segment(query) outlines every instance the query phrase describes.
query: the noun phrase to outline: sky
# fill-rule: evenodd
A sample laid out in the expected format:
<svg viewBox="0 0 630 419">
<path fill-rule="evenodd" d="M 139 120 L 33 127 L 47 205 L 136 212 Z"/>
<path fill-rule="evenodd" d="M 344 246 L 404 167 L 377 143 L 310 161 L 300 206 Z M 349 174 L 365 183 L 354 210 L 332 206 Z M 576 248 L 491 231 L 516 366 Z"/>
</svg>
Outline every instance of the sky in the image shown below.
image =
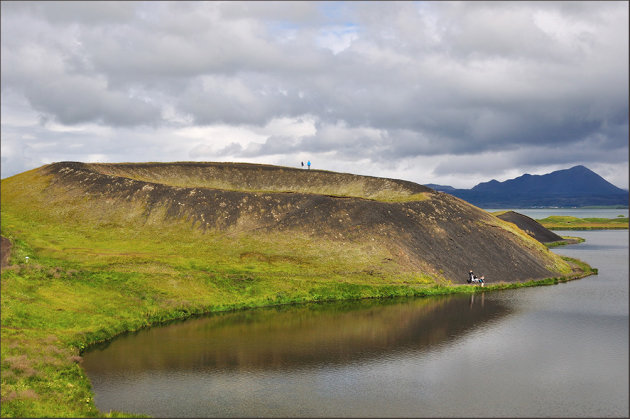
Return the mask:
<svg viewBox="0 0 630 419">
<path fill-rule="evenodd" d="M 628 189 L 629 95 L 629 5 L 628 1 L 495 2 L 117 2 L 53 2 L 1 1 L 1 174 L 3 178 L 53 162 L 237 161 L 298 167 L 310 160 L 313 168 L 468 188 L 492 179 L 502 180 L 584 165 L 619 187 Z"/>
</svg>

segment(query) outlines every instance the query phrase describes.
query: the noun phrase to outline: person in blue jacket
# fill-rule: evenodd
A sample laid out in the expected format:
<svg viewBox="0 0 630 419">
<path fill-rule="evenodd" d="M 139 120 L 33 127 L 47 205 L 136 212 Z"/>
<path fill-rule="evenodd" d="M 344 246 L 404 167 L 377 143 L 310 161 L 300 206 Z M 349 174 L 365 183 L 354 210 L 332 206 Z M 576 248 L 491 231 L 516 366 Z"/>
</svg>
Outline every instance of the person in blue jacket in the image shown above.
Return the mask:
<svg viewBox="0 0 630 419">
<path fill-rule="evenodd" d="M 307 165 L 308 169 L 310 169 L 311 164 L 310 160 L 308 160 Z"/>
</svg>

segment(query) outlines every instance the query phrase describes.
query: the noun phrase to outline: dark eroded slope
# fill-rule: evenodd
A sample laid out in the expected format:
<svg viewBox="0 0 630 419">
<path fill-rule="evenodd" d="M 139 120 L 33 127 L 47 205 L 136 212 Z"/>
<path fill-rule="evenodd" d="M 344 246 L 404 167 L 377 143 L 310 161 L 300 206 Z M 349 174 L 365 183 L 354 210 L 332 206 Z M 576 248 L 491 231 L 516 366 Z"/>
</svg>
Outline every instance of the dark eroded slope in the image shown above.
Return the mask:
<svg viewBox="0 0 630 419">
<path fill-rule="evenodd" d="M 46 197 L 48 210 L 85 222 L 105 223 L 112 222 L 139 225 L 184 220 L 187 227 L 207 231 L 222 231 L 237 235 L 259 235 L 268 232 L 285 232 L 312 240 L 349 241 L 357 243 L 369 243 L 388 252 L 401 271 L 419 271 L 460 283 L 464 282 L 470 269 L 485 275 L 489 282 L 537 279 L 558 275 L 566 266 L 557 256 L 515 227 L 455 197 L 409 182 L 320 171 L 308 171 L 271 166 L 218 163 L 89 164 L 66 162 L 52 164 L 38 169 L 50 182 L 39 193 Z M 218 189 L 221 183 L 228 190 Z M 348 198 L 335 195 L 354 195 Z M 279 189 L 284 192 L 266 192 Z"/>
<path fill-rule="evenodd" d="M 554 242 L 563 240 L 563 238 L 543 226 L 535 220 L 522 214 L 512 211 L 507 211 L 497 216 L 499 219 L 513 223 L 532 237 L 542 243 Z"/>
</svg>

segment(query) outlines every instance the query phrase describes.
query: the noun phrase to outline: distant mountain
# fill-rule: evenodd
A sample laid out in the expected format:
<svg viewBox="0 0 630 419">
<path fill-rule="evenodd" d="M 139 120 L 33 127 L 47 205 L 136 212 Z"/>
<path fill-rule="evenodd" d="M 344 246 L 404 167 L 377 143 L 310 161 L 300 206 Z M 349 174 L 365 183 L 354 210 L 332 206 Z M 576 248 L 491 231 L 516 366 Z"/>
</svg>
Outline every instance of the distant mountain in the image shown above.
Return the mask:
<svg viewBox="0 0 630 419">
<path fill-rule="evenodd" d="M 438 191 L 448 192 L 453 191 L 457 189 L 451 186 L 434 184 L 426 184 L 423 186 L 426 186 L 437 191 Z"/>
<path fill-rule="evenodd" d="M 449 193 L 480 207 L 490 208 L 567 207 L 628 205 L 628 191 L 619 188 L 610 183 L 594 172 L 583 166 L 579 165 L 568 169 L 560 170 L 544 175 L 535 175 L 525 174 L 519 177 L 502 182 L 495 180 L 481 183 L 470 189 L 456 189 L 449 186 L 437 185 L 433 189 Z"/>
</svg>

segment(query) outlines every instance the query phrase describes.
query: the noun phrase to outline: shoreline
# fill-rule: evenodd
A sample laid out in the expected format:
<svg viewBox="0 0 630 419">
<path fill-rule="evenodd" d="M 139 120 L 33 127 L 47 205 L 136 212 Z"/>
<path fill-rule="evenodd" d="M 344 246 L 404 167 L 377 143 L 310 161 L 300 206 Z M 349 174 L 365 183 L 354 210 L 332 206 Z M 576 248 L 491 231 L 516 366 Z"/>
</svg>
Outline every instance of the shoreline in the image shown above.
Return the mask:
<svg viewBox="0 0 630 419">
<path fill-rule="evenodd" d="M 122 318 L 105 328 L 90 332 L 79 328 L 62 337 L 69 330 L 60 330 L 56 335 L 50 335 L 42 339 L 20 342 L 20 328 L 2 327 L 3 341 L 11 341 L 8 346 L 27 354 L 45 341 L 47 352 L 43 355 L 40 365 L 26 366 L 26 355 L 5 357 L 3 344 L 3 359 L 2 382 L 18 379 L 12 371 L 5 368 L 5 364 L 15 367 L 21 363 L 27 376 L 22 380 L 23 391 L 2 391 L 2 417 L 14 416 L 31 417 L 39 416 L 92 417 L 138 417 L 144 415 L 125 412 L 101 412 L 95 407 L 90 381 L 81 365 L 81 354 L 91 347 L 114 339 L 119 336 L 146 328 L 163 326 L 171 322 L 215 313 L 287 305 L 294 305 L 308 303 L 381 298 L 412 297 L 418 298 L 454 294 L 473 294 L 511 289 L 559 284 L 597 274 L 597 269 L 580 260 L 560 256 L 571 265 L 572 273 L 564 276 L 518 282 L 506 282 L 488 283 L 483 287 L 471 284 L 437 285 L 426 287 L 411 285 L 356 286 L 341 293 L 332 291 L 326 296 L 326 287 L 320 288 L 320 293 L 307 298 L 295 294 L 273 299 L 262 297 L 248 301 L 234 302 L 226 304 L 181 306 L 158 312 L 146 313 L 144 317 Z M 44 388 L 57 390 L 50 394 Z M 57 400 L 66 400 L 62 404 Z"/>
<path fill-rule="evenodd" d="M 268 304 L 243 304 L 237 303 L 217 306 L 207 311 L 199 311 L 192 307 L 186 310 L 178 310 L 171 312 L 176 315 L 168 319 L 152 322 L 135 329 L 129 329 L 103 339 L 83 342 L 78 341 L 74 346 L 81 351 L 79 355 L 93 346 L 109 341 L 125 333 L 132 333 L 146 328 L 163 326 L 173 321 L 182 321 L 192 317 L 209 315 L 216 313 L 252 310 L 264 308 L 304 304 L 362 300 L 371 299 L 412 298 L 426 298 L 437 296 L 479 293 L 489 291 L 498 291 L 539 286 L 555 285 L 585 278 L 597 274 L 598 270 L 578 259 L 562 256 L 563 260 L 570 263 L 574 269 L 571 275 L 563 277 L 553 277 L 536 280 L 531 280 L 520 282 L 501 282 L 488 283 L 484 286 L 473 284 L 463 284 L 428 287 L 422 287 L 407 285 L 373 287 L 369 288 L 380 288 L 383 293 L 365 297 L 359 294 L 345 298 L 324 298 L 308 300 L 298 299 Z"/>
<path fill-rule="evenodd" d="M 562 246 L 577 244 L 581 243 L 585 241 L 586 240 L 580 237 L 568 236 L 563 236 L 561 240 L 553 242 L 548 242 L 542 243 L 548 248 L 552 248 Z"/>
</svg>

